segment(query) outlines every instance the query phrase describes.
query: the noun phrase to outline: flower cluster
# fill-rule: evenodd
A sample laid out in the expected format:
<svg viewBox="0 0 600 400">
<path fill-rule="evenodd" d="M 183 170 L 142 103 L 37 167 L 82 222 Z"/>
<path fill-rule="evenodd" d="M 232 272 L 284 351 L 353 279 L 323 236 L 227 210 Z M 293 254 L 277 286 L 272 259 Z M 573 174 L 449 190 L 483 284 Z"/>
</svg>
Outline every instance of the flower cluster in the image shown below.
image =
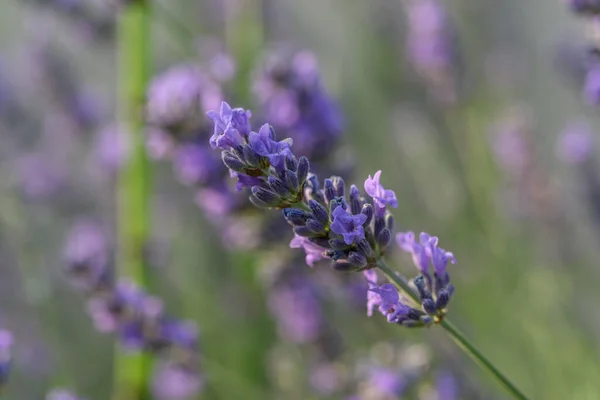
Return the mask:
<svg viewBox="0 0 600 400">
<path fill-rule="evenodd" d="M 313 160 L 329 155 L 342 132 L 342 120 L 340 111 L 337 106 L 326 93 L 320 80 L 316 57 L 312 53 L 304 51 L 296 54 L 292 57 L 285 57 L 280 54 L 273 54 L 267 59 L 263 68 L 259 71 L 255 87 L 255 91 L 262 110 L 263 117 L 277 128 L 278 133 L 291 138 L 295 141 L 297 154 L 308 156 Z"/>
<path fill-rule="evenodd" d="M 435 98 L 444 103 L 454 103 L 458 95 L 455 68 L 457 53 L 454 32 L 450 23 L 448 14 L 442 3 L 438 0 L 411 0 L 406 2 L 408 21 L 407 55 L 415 70 L 421 77 Z"/>
<path fill-rule="evenodd" d="M 449 261 L 455 262 L 452 254 L 437 247 L 437 238 L 422 234 L 420 243 L 415 241 L 412 233 L 401 234 L 398 238 L 401 248 L 412 253 L 416 264 L 422 274 L 414 280 L 420 300 L 422 310 L 409 306 L 392 284 L 377 285 L 374 271 L 390 244 L 394 227 L 394 220 L 387 208 L 399 206 L 395 194 L 380 183 L 381 171 L 366 180 L 363 186 L 368 197 L 362 197 L 359 189 L 353 184 L 346 194 L 346 185 L 343 179 L 335 176 L 324 180 L 322 188 L 317 176 L 309 172 L 309 163 L 306 157 L 296 158 L 291 149 L 291 140 L 276 141 L 274 130 L 270 125 L 264 124 L 257 133 L 252 131 L 249 121 L 250 113 L 242 108 L 233 109 L 223 101 L 219 112 L 208 112 L 214 124 L 214 133 L 210 140 L 211 147 L 221 149 L 223 162 L 238 181 L 238 189 L 249 188 L 251 194 L 250 201 L 258 207 L 282 209 L 285 220 L 292 226 L 295 237 L 289 245 L 294 248 L 301 248 L 305 251 L 307 264 L 312 266 L 316 262 L 323 259 L 331 259 L 333 269 L 340 271 L 365 271 L 369 285 L 369 313 L 376 306 L 392 322 L 408 326 L 421 326 L 440 321 L 454 290 L 445 267 Z M 429 264 L 433 265 L 433 272 L 429 271 Z"/>
<path fill-rule="evenodd" d="M 116 334 L 124 347 L 130 350 L 147 351 L 160 357 L 163 366 L 168 365 L 172 371 L 175 367 L 186 376 L 194 375 L 199 382 L 198 357 L 198 331 L 193 323 L 174 319 L 166 315 L 161 300 L 144 292 L 132 282 L 126 280 L 114 281 L 111 265 L 110 247 L 100 228 L 90 221 L 81 221 L 72 228 L 68 238 L 65 250 L 65 263 L 67 276 L 74 286 L 88 295 L 88 310 L 98 331 Z"/>
</svg>

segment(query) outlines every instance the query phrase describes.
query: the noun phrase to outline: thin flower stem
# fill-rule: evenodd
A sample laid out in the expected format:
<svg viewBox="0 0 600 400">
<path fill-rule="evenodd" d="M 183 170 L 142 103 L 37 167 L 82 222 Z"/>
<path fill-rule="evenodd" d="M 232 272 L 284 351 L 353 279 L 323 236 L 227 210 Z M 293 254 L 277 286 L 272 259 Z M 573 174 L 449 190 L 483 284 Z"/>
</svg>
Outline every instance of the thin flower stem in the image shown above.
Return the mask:
<svg viewBox="0 0 600 400">
<path fill-rule="evenodd" d="M 446 317 L 439 324 L 451 337 L 463 351 L 467 354 L 483 369 L 490 373 L 515 399 L 524 400 L 529 399 L 486 357 L 452 324 L 450 320 Z M 388 278 L 391 281 L 407 295 L 418 302 L 418 296 L 410 286 L 407 279 L 390 268 L 382 258 L 378 262 L 378 267 Z"/>
<path fill-rule="evenodd" d="M 117 225 L 118 247 L 117 258 L 118 276 L 134 280 L 141 287 L 147 286 L 144 263 L 144 248 L 150 234 L 149 165 L 145 152 L 143 125 L 143 103 L 150 70 L 150 0 L 133 0 L 126 3 L 119 17 L 118 32 L 119 60 L 119 120 L 123 125 L 123 134 L 127 136 L 127 141 L 130 145 L 130 157 L 119 173 L 117 187 Z M 148 381 L 150 373 L 151 360 L 141 353 L 128 353 L 119 347 L 115 353 L 114 386 L 113 400 L 139 400 L 148 398 Z"/>
</svg>

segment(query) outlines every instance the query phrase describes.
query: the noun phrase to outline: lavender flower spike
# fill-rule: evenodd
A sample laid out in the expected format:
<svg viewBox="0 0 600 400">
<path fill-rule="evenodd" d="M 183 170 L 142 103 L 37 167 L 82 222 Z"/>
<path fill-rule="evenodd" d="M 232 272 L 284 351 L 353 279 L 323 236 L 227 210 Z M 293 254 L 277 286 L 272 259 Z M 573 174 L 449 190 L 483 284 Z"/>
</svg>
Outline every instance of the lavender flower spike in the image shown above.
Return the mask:
<svg viewBox="0 0 600 400">
<path fill-rule="evenodd" d="M 370 174 L 364 184 L 364 188 L 367 194 L 372 197 L 376 206 L 376 211 L 379 211 L 378 215 L 382 215 L 385 214 L 386 206 L 388 205 L 394 208 L 398 208 L 398 202 L 394 190 L 385 189 L 380 183 L 381 170 L 378 170 L 372 178 Z"/>
<path fill-rule="evenodd" d="M 398 244 L 403 250 L 412 254 L 413 261 L 422 274 L 415 278 L 413 282 L 417 289 L 423 310 L 432 316 L 438 316 L 443 315 L 453 293 L 454 289 L 446 269 L 449 261 L 455 265 L 456 261 L 452 253 L 438 247 L 438 238 L 430 235 L 424 232 L 420 234 L 419 243 L 415 242 L 414 232 L 398 233 L 396 239 Z"/>
</svg>

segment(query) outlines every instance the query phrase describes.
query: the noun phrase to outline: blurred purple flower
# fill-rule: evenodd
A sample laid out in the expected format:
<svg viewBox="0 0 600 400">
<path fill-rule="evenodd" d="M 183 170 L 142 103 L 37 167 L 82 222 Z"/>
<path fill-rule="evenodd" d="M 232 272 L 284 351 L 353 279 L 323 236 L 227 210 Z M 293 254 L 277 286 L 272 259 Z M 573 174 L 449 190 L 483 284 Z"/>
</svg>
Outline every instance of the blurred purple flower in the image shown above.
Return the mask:
<svg viewBox="0 0 600 400">
<path fill-rule="evenodd" d="M 584 122 L 570 123 L 563 131 L 557 144 L 557 152 L 559 156 L 565 163 L 572 164 L 580 164 L 590 158 L 593 152 L 593 138 L 590 125 Z"/>
<path fill-rule="evenodd" d="M 435 381 L 435 386 L 437 394 L 437 400 L 455 400 L 459 399 L 457 383 L 453 375 L 450 372 L 446 371 L 437 374 Z"/>
<path fill-rule="evenodd" d="M 307 156 L 313 159 L 328 155 L 342 131 L 342 117 L 338 107 L 327 93 L 321 83 L 316 58 L 311 52 L 299 52 L 293 57 L 286 57 L 281 54 L 272 55 L 261 70 L 255 88 L 264 118 L 270 122 L 275 128 L 279 132 L 295 141 L 297 154 Z"/>
<path fill-rule="evenodd" d="M 84 219 L 77 222 L 70 230 L 67 237 L 65 248 L 63 254 L 67 276 L 72 284 L 80 290 L 89 291 L 98 290 L 102 286 L 107 284 L 110 264 L 110 249 L 105 234 L 99 225 L 91 220 Z"/>
<path fill-rule="evenodd" d="M 84 400 L 76 395 L 72 392 L 62 388 L 56 388 L 49 392 L 46 396 L 45 400 Z"/>
<path fill-rule="evenodd" d="M 375 367 L 369 371 L 369 385 L 377 394 L 385 396 L 398 396 L 402 395 L 407 385 L 406 380 L 399 371 L 392 370 L 392 369 L 380 367 Z"/>
<path fill-rule="evenodd" d="M 115 126 L 107 126 L 99 131 L 97 134 L 95 146 L 95 154 L 101 166 L 108 171 L 113 173 L 119 170 L 127 160 L 129 153 L 129 148 L 128 137 L 123 130 Z"/>
<path fill-rule="evenodd" d="M 17 168 L 18 177 L 21 189 L 26 197 L 32 199 L 44 198 L 53 195 L 65 185 L 65 175 L 54 162 L 39 154 L 32 153 L 21 156 L 18 161 Z"/>
<path fill-rule="evenodd" d="M 319 335 L 322 322 L 321 310 L 314 287 L 313 288 L 308 280 L 297 278 L 290 282 L 286 282 L 274 287 L 269 294 L 269 307 L 275 318 L 280 335 L 286 340 L 296 343 L 307 343 L 315 341 Z"/>
<path fill-rule="evenodd" d="M 11 369 L 12 359 L 12 350 L 14 342 L 13 334 L 7 330 L 3 329 L 0 329 L 0 386 L 3 386 L 6 382 L 8 380 Z"/>
<path fill-rule="evenodd" d="M 215 156 L 214 152 L 204 146 L 196 144 L 183 144 L 176 148 L 173 155 L 173 167 L 180 182 L 190 186 L 203 184 L 207 183 L 217 170 L 222 169 L 221 160 Z"/>
<path fill-rule="evenodd" d="M 177 137 L 195 134 L 205 124 L 204 119 L 205 112 L 216 107 L 221 97 L 221 92 L 219 87 L 208 79 L 200 69 L 193 65 L 179 65 L 171 68 L 154 78 L 148 90 L 146 111 L 149 124 Z"/>
<path fill-rule="evenodd" d="M 157 365 L 153 374 L 152 389 L 153 398 L 160 400 L 182 400 L 189 399 L 197 395 L 203 387 L 204 381 L 197 371 L 185 367 L 174 363 L 163 362 Z"/>
</svg>

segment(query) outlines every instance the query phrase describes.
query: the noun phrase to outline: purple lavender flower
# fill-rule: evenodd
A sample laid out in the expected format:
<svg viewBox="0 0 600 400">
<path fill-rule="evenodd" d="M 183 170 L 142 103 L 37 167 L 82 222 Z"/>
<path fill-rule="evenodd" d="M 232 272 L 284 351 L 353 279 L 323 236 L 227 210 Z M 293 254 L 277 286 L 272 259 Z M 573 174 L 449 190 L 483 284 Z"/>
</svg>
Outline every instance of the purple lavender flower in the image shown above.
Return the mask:
<svg viewBox="0 0 600 400">
<path fill-rule="evenodd" d="M 380 313 L 387 317 L 388 322 L 393 323 L 401 323 L 406 319 L 407 319 L 411 311 L 410 307 L 402 303 L 398 291 L 394 285 L 387 283 L 378 287 L 369 283 L 369 291 L 375 294 L 377 297 L 374 296 L 368 299 L 368 305 L 377 305 Z"/>
<path fill-rule="evenodd" d="M 600 104 L 600 64 L 597 62 L 590 66 L 587 72 L 584 85 L 584 91 L 585 97 L 589 104 L 593 106 L 596 106 Z"/>
<path fill-rule="evenodd" d="M 364 184 L 364 187 L 367 194 L 373 198 L 376 208 L 376 213 L 379 217 L 385 215 L 386 206 L 388 205 L 397 209 L 398 205 L 396 196 L 393 190 L 386 189 L 379 183 L 381 172 L 379 169 L 372 178 L 370 174 Z"/>
<path fill-rule="evenodd" d="M 362 214 L 353 215 L 347 211 L 342 206 L 338 206 L 332 213 L 333 220 L 331 224 L 331 230 L 336 233 L 342 235 L 345 243 L 349 245 L 359 241 L 365 238 L 365 233 L 363 225 L 367 221 L 367 216 L 361 213 Z"/>
<path fill-rule="evenodd" d="M 204 125 L 203 111 L 214 108 L 220 100 L 221 96 L 220 88 L 208 79 L 195 65 L 179 65 L 167 70 L 153 80 L 148 90 L 146 112 L 149 123 L 155 127 L 165 131 L 176 137 L 183 137 L 197 134 L 198 130 Z"/>
<path fill-rule="evenodd" d="M 115 126 L 107 126 L 99 131 L 97 134 L 95 146 L 95 154 L 102 168 L 114 173 L 126 162 L 129 154 L 129 145 L 127 142 L 127 135 L 122 130 Z"/>
<path fill-rule="evenodd" d="M 272 129 L 268 124 L 264 124 L 260 129 L 258 133 L 252 132 L 250 133 L 249 140 L 250 147 L 259 155 L 268 158 L 271 164 L 275 167 L 282 167 L 286 159 L 291 159 L 293 155 L 290 148 L 293 143 L 292 139 L 286 139 L 279 142 L 275 141 Z"/>
<path fill-rule="evenodd" d="M 459 397 L 458 393 L 458 389 L 456 380 L 452 374 L 447 371 L 443 371 L 445 372 L 438 373 L 435 380 L 435 384 L 437 395 L 437 400 L 457 400 Z"/>
<path fill-rule="evenodd" d="M 0 386 L 4 385 L 8 379 L 11 370 L 12 352 L 14 341 L 12 333 L 4 329 L 0 329 Z"/>
<path fill-rule="evenodd" d="M 456 98 L 456 92 L 453 74 L 454 63 L 456 58 L 456 51 L 453 32 L 444 6 L 437 0 L 415 0 L 407 2 L 407 8 L 409 32 L 407 48 L 409 58 L 417 72 L 424 80 L 438 100 L 445 102 L 454 102 Z"/>
<path fill-rule="evenodd" d="M 591 127 L 586 122 L 570 123 L 564 130 L 557 144 L 557 152 L 560 158 L 565 162 L 569 164 L 580 164 L 589 159 L 593 151 L 593 137 L 591 133 Z"/>
<path fill-rule="evenodd" d="M 444 250 L 438 246 L 438 237 L 433 237 L 426 233 L 421 233 L 419 239 L 420 243 L 415 242 L 414 232 L 398 233 L 396 237 L 399 246 L 405 251 L 412 254 L 413 261 L 421 273 L 413 282 L 417 288 L 421 302 L 422 308 L 430 315 L 434 316 L 439 312 L 446 308 L 454 291 L 454 287 L 450 282 L 450 278 L 447 272 L 447 265 L 449 261 L 455 265 L 456 261 L 453 254 Z M 432 265 L 433 273 L 433 277 L 430 271 Z"/>
<path fill-rule="evenodd" d="M 100 289 L 108 284 L 110 263 L 109 245 L 103 231 L 98 224 L 90 220 L 85 219 L 77 222 L 69 231 L 63 257 L 64 257 L 66 270 L 69 279 L 76 288 L 88 292 Z"/>
<path fill-rule="evenodd" d="M 152 390 L 153 398 L 160 400 L 185 400 L 197 395 L 201 391 L 204 384 L 204 380 L 196 370 L 175 363 L 167 362 L 163 362 L 155 367 L 152 385 Z"/>
<path fill-rule="evenodd" d="M 407 384 L 406 378 L 398 371 L 382 367 L 375 367 L 369 371 L 369 385 L 372 390 L 381 396 L 401 396 L 406 388 Z"/>
<path fill-rule="evenodd" d="M 255 89 L 260 102 L 263 116 L 280 132 L 286 137 L 292 138 L 297 144 L 297 153 L 314 159 L 328 156 L 342 131 L 342 120 L 340 110 L 325 90 L 320 80 L 316 57 L 310 52 L 301 52 L 292 57 L 286 57 L 280 54 L 271 56 L 260 72 Z"/>
<path fill-rule="evenodd" d="M 20 188 L 26 197 L 32 199 L 38 199 L 47 197 L 54 194 L 65 185 L 65 176 L 63 171 L 51 160 L 40 154 L 29 154 L 22 156 L 18 159 L 17 171 Z"/>
<path fill-rule="evenodd" d="M 300 279 L 295 279 L 291 281 L 275 287 L 271 290 L 269 297 L 269 308 L 275 317 L 280 335 L 287 340 L 296 343 L 307 343 L 315 341 L 319 336 L 322 325 L 322 318 L 320 306 L 314 289 L 307 280 Z"/>
<path fill-rule="evenodd" d="M 243 144 L 246 138 L 250 133 L 249 118 L 252 116 L 250 112 L 241 108 L 232 109 L 227 102 L 222 102 L 219 113 L 212 111 L 207 112 L 207 116 L 214 122 L 214 132 L 209 142 L 213 149 L 218 147 L 224 150 L 231 148 L 235 148 Z"/>
<path fill-rule="evenodd" d="M 45 400 L 84 400 L 76 395 L 72 392 L 66 389 L 60 388 L 56 388 L 49 392 L 46 396 Z"/>
<path fill-rule="evenodd" d="M 296 234 L 290 243 L 290 248 L 301 248 L 305 251 L 306 255 L 306 262 L 308 266 L 313 267 L 315 262 L 317 262 L 327 258 L 325 255 L 326 249 L 310 241 L 308 238 L 300 236 Z"/>
<path fill-rule="evenodd" d="M 178 178 L 181 183 L 191 186 L 205 184 L 214 176 L 219 166 L 219 160 L 214 157 L 214 153 L 205 146 L 194 144 L 184 144 L 177 147 L 173 156 L 173 167 Z"/>
</svg>

